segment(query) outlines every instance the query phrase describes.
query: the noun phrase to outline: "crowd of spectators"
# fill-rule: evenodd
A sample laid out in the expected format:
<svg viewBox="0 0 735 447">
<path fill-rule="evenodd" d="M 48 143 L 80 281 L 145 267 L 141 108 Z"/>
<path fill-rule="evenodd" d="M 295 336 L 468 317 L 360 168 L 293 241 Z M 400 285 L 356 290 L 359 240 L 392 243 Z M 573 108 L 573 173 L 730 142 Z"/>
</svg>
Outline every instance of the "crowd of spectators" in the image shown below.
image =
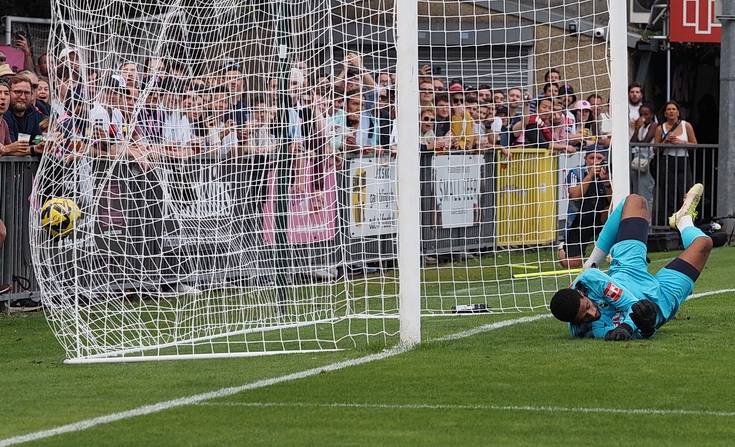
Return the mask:
<svg viewBox="0 0 735 447">
<path fill-rule="evenodd" d="M 22 35 L 14 44 L 26 54 L 24 70 L 13 74 L 0 52 L 0 139 L 0 156 L 54 156 L 72 160 L 81 156 L 123 156 L 135 160 L 144 171 L 158 161 L 204 155 L 249 161 L 265 173 L 284 142 L 298 164 L 310 160 L 317 174 L 324 171 L 326 162 L 340 165 L 349 156 L 390 156 L 396 154 L 398 137 L 396 122 L 396 73 L 368 71 L 360 55 L 349 52 L 339 66 L 339 73 L 324 74 L 302 62 L 294 63 L 286 79 L 264 78 L 262 87 L 252 85 L 255 78 L 236 62 L 227 63 L 204 76 L 197 76 L 176 60 L 150 58 L 143 64 L 124 59 L 115 70 L 95 71 L 79 49 L 72 47 L 33 59 Z M 501 163 L 513 158 L 512 147 L 531 146 L 569 155 L 592 147 L 596 169 L 607 163 L 607 149 L 610 145 L 610 116 L 603 98 L 595 92 L 578 98 L 578 88 L 565 81 L 560 70 L 552 69 L 545 74 L 541 91 L 533 92 L 514 87 L 499 89 L 486 84 L 475 86 L 462 79 L 435 76 L 428 65 L 419 69 L 419 151 L 441 154 L 456 151 L 488 152 L 499 155 Z M 697 141 L 688 125 L 681 125 L 678 110 L 667 111 L 665 127 L 656 126 L 652 107 L 643 104 L 640 86 L 632 85 L 629 94 L 632 142 L 656 142 Z M 652 201 L 653 178 L 637 176 L 633 189 Z M 576 182 L 583 184 L 589 170 L 583 165 Z M 649 157 L 649 149 L 636 149 L 632 155 L 642 158 Z M 53 74 L 56 89 L 50 90 L 49 73 Z M 665 152 L 672 159 L 683 156 L 677 152 Z M 605 195 L 605 186 L 594 189 Z"/>
<path fill-rule="evenodd" d="M 266 156 L 279 151 L 279 142 L 288 140 L 290 153 L 335 160 L 356 154 L 381 156 L 394 154 L 397 146 L 395 73 L 367 71 L 359 54 L 348 53 L 338 74 L 320 76 L 303 62 L 292 65 L 285 90 L 277 77 L 268 79 L 263 88 L 247 87 L 253 80 L 238 63 L 228 63 L 205 76 L 194 76 L 175 60 L 149 58 L 144 65 L 125 60 L 113 71 L 99 72 L 91 69 L 77 49 L 69 46 L 56 55 L 44 55 L 35 60 L 27 56 L 25 70 L 15 74 L 0 67 L 8 91 L 0 100 L 7 132 L 0 128 L 0 155 L 73 155 L 82 151 L 90 155 L 128 155 L 145 167 L 158 157 L 181 157 L 202 154 L 240 158 L 252 155 Z M 476 87 L 460 79 L 447 79 L 433 75 L 427 65 L 420 70 L 420 92 L 421 150 L 434 152 L 499 150 L 504 157 L 511 158 L 510 146 L 531 145 L 571 154 L 599 138 L 598 144 L 610 144 L 600 124 L 602 108 L 593 109 L 588 100 L 577 101 L 573 86 L 561 83 L 558 70 L 549 71 L 542 93 L 535 96 L 518 88 L 502 90 L 483 84 Z M 48 69 L 55 75 L 56 87 L 53 92 L 49 88 Z M 284 114 L 279 116 L 277 107 L 286 105 Z M 58 135 L 45 132 L 48 128 L 58 131 Z M 22 40 L 15 46 L 28 49 Z"/>
</svg>

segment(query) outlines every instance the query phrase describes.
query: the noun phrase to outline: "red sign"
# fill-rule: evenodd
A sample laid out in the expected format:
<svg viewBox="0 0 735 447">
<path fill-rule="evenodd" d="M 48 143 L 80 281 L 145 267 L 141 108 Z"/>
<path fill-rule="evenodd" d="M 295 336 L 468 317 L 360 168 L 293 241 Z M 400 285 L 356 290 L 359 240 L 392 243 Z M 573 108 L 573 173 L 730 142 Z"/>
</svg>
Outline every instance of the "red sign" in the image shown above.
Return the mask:
<svg viewBox="0 0 735 447">
<path fill-rule="evenodd" d="M 721 24 L 716 16 L 721 14 L 721 0 L 670 0 L 670 31 L 669 40 L 672 42 L 708 42 L 717 43 L 721 42 L 722 29 Z"/>
</svg>

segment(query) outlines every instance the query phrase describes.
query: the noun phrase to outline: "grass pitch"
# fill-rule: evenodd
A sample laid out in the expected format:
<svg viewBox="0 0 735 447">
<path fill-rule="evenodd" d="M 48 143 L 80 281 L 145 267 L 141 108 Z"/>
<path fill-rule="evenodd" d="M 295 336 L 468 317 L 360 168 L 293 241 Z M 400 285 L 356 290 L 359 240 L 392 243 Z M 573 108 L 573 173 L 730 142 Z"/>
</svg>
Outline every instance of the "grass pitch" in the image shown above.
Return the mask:
<svg viewBox="0 0 735 447">
<path fill-rule="evenodd" d="M 546 311 L 429 318 L 422 320 L 424 343 L 410 351 L 330 371 L 329 365 L 382 354 L 370 348 L 315 354 L 294 354 L 249 358 L 118 364 L 66 365 L 59 362 L 65 354 L 52 336 L 41 312 L 0 317 L 0 372 L 5 423 L 0 424 L 0 447 L 29 439 L 29 445 L 547 445 L 731 445 L 735 435 L 735 388 L 732 383 L 735 366 L 735 296 L 732 266 L 735 262 L 735 247 L 716 248 L 694 291 L 699 297 L 683 304 L 677 318 L 662 328 L 653 340 L 619 343 L 571 339 L 564 324 L 547 317 L 496 328 L 493 324 L 525 317 L 542 317 Z M 677 252 L 652 254 L 652 270 L 659 270 Z M 173 400 L 209 393 L 174 406 Z M 43 432 L 58 427 L 67 427 L 57 435 Z M 474 336 L 449 337 L 473 329 Z M 238 387 L 234 393 L 218 392 L 229 387 Z"/>
</svg>

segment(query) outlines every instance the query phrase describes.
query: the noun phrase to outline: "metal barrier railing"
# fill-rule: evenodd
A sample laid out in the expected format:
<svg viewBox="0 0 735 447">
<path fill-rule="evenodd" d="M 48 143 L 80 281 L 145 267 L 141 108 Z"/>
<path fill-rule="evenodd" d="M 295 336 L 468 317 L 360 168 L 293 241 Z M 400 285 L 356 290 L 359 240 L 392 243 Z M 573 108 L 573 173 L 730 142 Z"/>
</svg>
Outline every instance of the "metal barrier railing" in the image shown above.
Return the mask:
<svg viewBox="0 0 735 447">
<path fill-rule="evenodd" d="M 636 193 L 648 198 L 650 206 L 652 226 L 653 230 L 668 229 L 668 217 L 680 208 L 683 196 L 692 185 L 698 182 L 704 184 L 705 192 L 699 206 L 699 218 L 708 219 L 717 215 L 716 207 L 717 199 L 717 157 L 718 145 L 714 144 L 683 145 L 644 143 L 633 143 L 630 145 L 645 148 L 653 148 L 657 152 L 645 172 L 631 170 L 631 193 Z"/>
<path fill-rule="evenodd" d="M 482 154 L 458 153 L 440 154 L 424 153 L 421 159 L 421 223 L 422 253 L 426 255 L 450 254 L 508 246 L 553 244 L 556 240 L 558 219 L 563 217 L 556 204 L 563 199 L 558 192 L 557 160 L 548 151 L 516 147 L 512 163 L 497 163 L 493 151 Z M 304 255 L 291 268 L 306 272 L 318 265 L 332 266 L 391 261 L 396 257 L 396 216 L 395 166 L 390 159 L 381 160 L 368 157 L 347 160 L 336 174 L 338 218 L 334 235 L 309 243 L 294 243 L 291 249 L 303 251 Z M 105 253 L 125 255 L 128 251 L 158 253 L 158 262 L 140 260 L 141 281 L 175 281 L 181 272 L 170 271 L 178 262 L 174 258 L 187 250 L 186 220 L 195 228 L 197 215 L 190 210 L 177 211 L 177 225 L 168 225 L 157 208 L 122 219 L 126 204 L 142 200 L 148 203 L 159 203 L 159 189 L 139 188 L 134 181 L 119 181 L 113 194 L 101 201 L 95 213 L 109 214 L 109 219 L 101 219 L 95 234 L 104 235 L 106 231 L 145 232 L 148 247 L 117 246 L 95 237 Z M 661 153 L 646 172 L 631 171 L 631 191 L 648 197 L 651 203 L 653 229 L 667 229 L 667 217 L 680 206 L 682 196 L 695 181 L 706 185 L 699 215 L 705 219 L 716 215 L 717 145 L 678 145 L 637 143 L 638 147 L 658 147 Z M 7 228 L 8 236 L 0 252 L 0 284 L 13 284 L 12 293 L 0 295 L 0 300 L 19 299 L 38 295 L 39 288 L 32 267 L 28 221 L 32 184 L 39 161 L 28 157 L 0 157 L 0 216 Z M 239 259 L 222 258 L 216 246 L 196 261 L 226 266 L 239 265 L 239 270 L 231 275 L 251 275 L 253 270 L 268 270 L 273 263 L 272 248 L 259 236 L 246 244 L 257 259 L 248 259 L 249 268 Z M 185 183 L 190 186 L 243 182 L 249 171 L 244 165 L 219 161 L 218 168 L 203 171 L 207 176 Z M 444 180 L 465 189 L 462 193 L 469 197 L 468 191 L 476 191 L 476 198 L 463 199 L 465 208 L 472 201 L 473 212 L 448 211 L 449 202 L 442 204 L 441 184 Z M 255 234 L 263 233 L 259 207 L 248 199 L 238 209 L 241 216 L 247 215 Z M 452 167 L 462 165 L 473 172 L 467 179 L 453 174 Z M 665 149 L 686 149 L 679 156 L 663 155 Z M 147 217 L 164 223 L 147 226 L 143 220 Z M 97 160 L 97 168 L 104 172 L 104 162 Z M 524 193 L 515 198 L 508 195 L 514 191 Z M 191 190 L 186 193 L 201 196 L 202 192 Z M 137 203 L 136 209 L 147 208 L 144 203 Z M 122 172 L 118 178 L 134 178 Z M 123 271 L 119 277 L 129 277 Z M 130 169 L 122 165 L 116 169 Z"/>
<path fill-rule="evenodd" d="M 39 290 L 33 270 L 29 240 L 28 221 L 33 178 L 38 167 L 38 160 L 30 157 L 11 157 L 5 156 L 0 158 L 0 218 L 5 224 L 7 231 L 7 236 L 3 245 L 0 249 L 0 286 L 9 284 L 13 287 L 10 292 L 0 296 L 0 301 L 29 298 L 39 295 Z"/>
</svg>

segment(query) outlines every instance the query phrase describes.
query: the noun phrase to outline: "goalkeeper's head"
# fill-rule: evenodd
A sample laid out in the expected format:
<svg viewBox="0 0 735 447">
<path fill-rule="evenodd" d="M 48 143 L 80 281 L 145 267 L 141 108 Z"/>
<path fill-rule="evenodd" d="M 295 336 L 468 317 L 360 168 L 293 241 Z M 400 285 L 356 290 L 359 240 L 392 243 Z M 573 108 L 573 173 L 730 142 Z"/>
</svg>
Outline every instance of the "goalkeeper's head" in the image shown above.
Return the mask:
<svg viewBox="0 0 735 447">
<path fill-rule="evenodd" d="M 551 301 L 550 305 L 550 309 L 553 315 L 558 319 L 565 322 L 580 323 L 592 322 L 600 318 L 600 312 L 597 306 L 592 300 L 585 296 L 578 290 L 567 288 L 556 292 Z"/>
</svg>

